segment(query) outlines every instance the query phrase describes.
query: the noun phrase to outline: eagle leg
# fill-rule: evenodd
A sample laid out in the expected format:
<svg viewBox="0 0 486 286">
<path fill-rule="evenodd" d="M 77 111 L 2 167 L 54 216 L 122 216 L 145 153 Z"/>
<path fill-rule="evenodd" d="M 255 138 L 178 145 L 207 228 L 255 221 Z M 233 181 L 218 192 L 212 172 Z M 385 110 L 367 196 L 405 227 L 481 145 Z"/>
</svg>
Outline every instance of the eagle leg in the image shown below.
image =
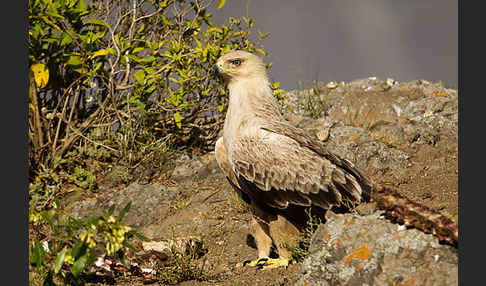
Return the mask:
<svg viewBox="0 0 486 286">
<path fill-rule="evenodd" d="M 271 269 L 281 267 L 287 267 L 289 264 L 291 255 L 285 247 L 281 246 L 283 244 L 277 243 L 277 247 L 279 255 L 279 258 L 269 258 L 271 245 L 272 245 L 272 240 L 269 235 L 269 232 L 274 232 L 283 230 L 291 233 L 294 235 L 298 233 L 296 229 L 287 221 L 283 217 L 279 216 L 272 221 L 265 223 L 262 218 L 269 218 L 260 214 L 261 210 L 257 208 L 256 212 L 261 215 L 258 219 L 253 216 L 251 223 L 251 230 L 256 242 L 259 258 L 255 260 L 247 260 L 236 265 L 236 267 L 242 267 L 246 266 L 257 267 L 260 269 Z M 278 242 L 283 242 L 283 240 L 281 241 L 285 236 L 274 234 Z M 291 231 L 288 231 L 290 227 Z"/>
<path fill-rule="evenodd" d="M 247 260 L 243 262 L 237 264 L 236 267 L 253 266 L 251 267 L 258 266 L 263 261 L 270 259 L 269 257 L 271 249 L 272 244 L 272 240 L 268 234 L 268 225 L 260 219 L 253 217 L 250 223 L 250 230 L 255 241 L 257 247 L 258 255 L 258 259 L 251 261 L 252 260 Z"/>
<path fill-rule="evenodd" d="M 269 235 L 269 231 L 268 226 L 265 222 L 261 221 L 253 216 L 250 225 L 250 230 L 254 238 L 258 253 L 258 258 L 269 258 L 272 245 L 272 240 Z"/>
</svg>

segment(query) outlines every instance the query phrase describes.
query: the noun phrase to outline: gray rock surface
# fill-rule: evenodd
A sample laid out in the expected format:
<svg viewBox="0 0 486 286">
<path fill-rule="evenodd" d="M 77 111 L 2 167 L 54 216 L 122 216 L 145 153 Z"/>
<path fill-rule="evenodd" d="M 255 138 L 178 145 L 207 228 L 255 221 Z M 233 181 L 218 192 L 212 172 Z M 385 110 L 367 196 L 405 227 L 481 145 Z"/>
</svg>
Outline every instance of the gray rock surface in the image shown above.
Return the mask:
<svg viewBox="0 0 486 286">
<path fill-rule="evenodd" d="M 75 217 L 97 216 L 102 214 L 102 210 L 107 210 L 111 205 L 116 205 L 115 216 L 128 202 L 132 203 L 129 213 L 124 219 L 124 223 L 138 227 L 156 223 L 159 218 L 166 216 L 168 209 L 168 203 L 176 197 L 178 190 L 174 187 L 169 187 L 158 183 L 154 184 L 141 185 L 137 183 L 133 183 L 127 187 L 119 190 L 115 189 L 106 190 L 102 190 L 102 195 L 96 200 L 84 200 L 74 204 L 70 211 Z"/>
<path fill-rule="evenodd" d="M 294 285 L 323 285 L 458 285 L 458 255 L 455 249 L 447 245 L 440 245 L 436 237 L 421 232 L 415 229 L 407 229 L 403 226 L 389 222 L 380 216 L 379 211 L 372 214 L 364 216 L 350 214 L 331 214 L 326 223 L 319 226 L 311 241 L 309 256 L 303 262 L 299 273 L 297 273 Z"/>
</svg>

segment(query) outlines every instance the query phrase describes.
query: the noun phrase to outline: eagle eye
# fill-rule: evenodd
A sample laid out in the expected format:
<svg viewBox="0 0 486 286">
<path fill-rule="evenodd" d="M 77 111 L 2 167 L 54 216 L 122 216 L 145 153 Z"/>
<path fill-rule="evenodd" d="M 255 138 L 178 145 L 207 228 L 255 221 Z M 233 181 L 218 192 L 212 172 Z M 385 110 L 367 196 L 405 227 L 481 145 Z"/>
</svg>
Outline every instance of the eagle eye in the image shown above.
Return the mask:
<svg viewBox="0 0 486 286">
<path fill-rule="evenodd" d="M 239 66 L 241 64 L 242 60 L 240 59 L 232 59 L 234 60 L 230 60 L 230 63 L 235 66 Z"/>
</svg>

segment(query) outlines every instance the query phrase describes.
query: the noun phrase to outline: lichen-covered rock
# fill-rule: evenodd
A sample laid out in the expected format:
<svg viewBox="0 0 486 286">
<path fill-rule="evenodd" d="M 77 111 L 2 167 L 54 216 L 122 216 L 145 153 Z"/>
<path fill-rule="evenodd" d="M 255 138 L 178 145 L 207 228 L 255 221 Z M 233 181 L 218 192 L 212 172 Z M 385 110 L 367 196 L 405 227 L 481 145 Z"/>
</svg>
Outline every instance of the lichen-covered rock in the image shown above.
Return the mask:
<svg viewBox="0 0 486 286">
<path fill-rule="evenodd" d="M 378 211 L 372 214 L 364 216 L 352 214 L 330 214 L 325 224 L 320 225 L 313 237 L 310 246 L 310 254 L 302 263 L 300 271 L 294 279 L 294 285 L 426 285 L 458 285 L 458 258 L 457 249 L 447 245 L 439 244 L 437 238 L 414 229 L 407 229 L 403 226 L 389 222 L 381 216 Z"/>
</svg>

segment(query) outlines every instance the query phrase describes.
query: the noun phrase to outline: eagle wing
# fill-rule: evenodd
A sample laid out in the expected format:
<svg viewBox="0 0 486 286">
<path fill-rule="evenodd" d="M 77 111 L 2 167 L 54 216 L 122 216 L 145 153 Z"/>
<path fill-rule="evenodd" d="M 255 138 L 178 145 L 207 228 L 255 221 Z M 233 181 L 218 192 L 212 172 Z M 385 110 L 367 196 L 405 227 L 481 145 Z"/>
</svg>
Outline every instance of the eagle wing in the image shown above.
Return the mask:
<svg viewBox="0 0 486 286">
<path fill-rule="evenodd" d="M 306 206 L 315 205 L 325 208 L 341 203 L 344 197 L 353 201 L 359 201 L 367 196 L 369 181 L 348 161 L 340 158 L 328 152 L 322 143 L 307 136 L 299 129 L 281 122 L 271 122 L 259 130 L 257 134 L 239 136 L 231 145 L 229 157 L 233 171 L 242 191 L 246 193 L 254 202 L 282 209 L 288 208 L 289 204 Z"/>
</svg>

